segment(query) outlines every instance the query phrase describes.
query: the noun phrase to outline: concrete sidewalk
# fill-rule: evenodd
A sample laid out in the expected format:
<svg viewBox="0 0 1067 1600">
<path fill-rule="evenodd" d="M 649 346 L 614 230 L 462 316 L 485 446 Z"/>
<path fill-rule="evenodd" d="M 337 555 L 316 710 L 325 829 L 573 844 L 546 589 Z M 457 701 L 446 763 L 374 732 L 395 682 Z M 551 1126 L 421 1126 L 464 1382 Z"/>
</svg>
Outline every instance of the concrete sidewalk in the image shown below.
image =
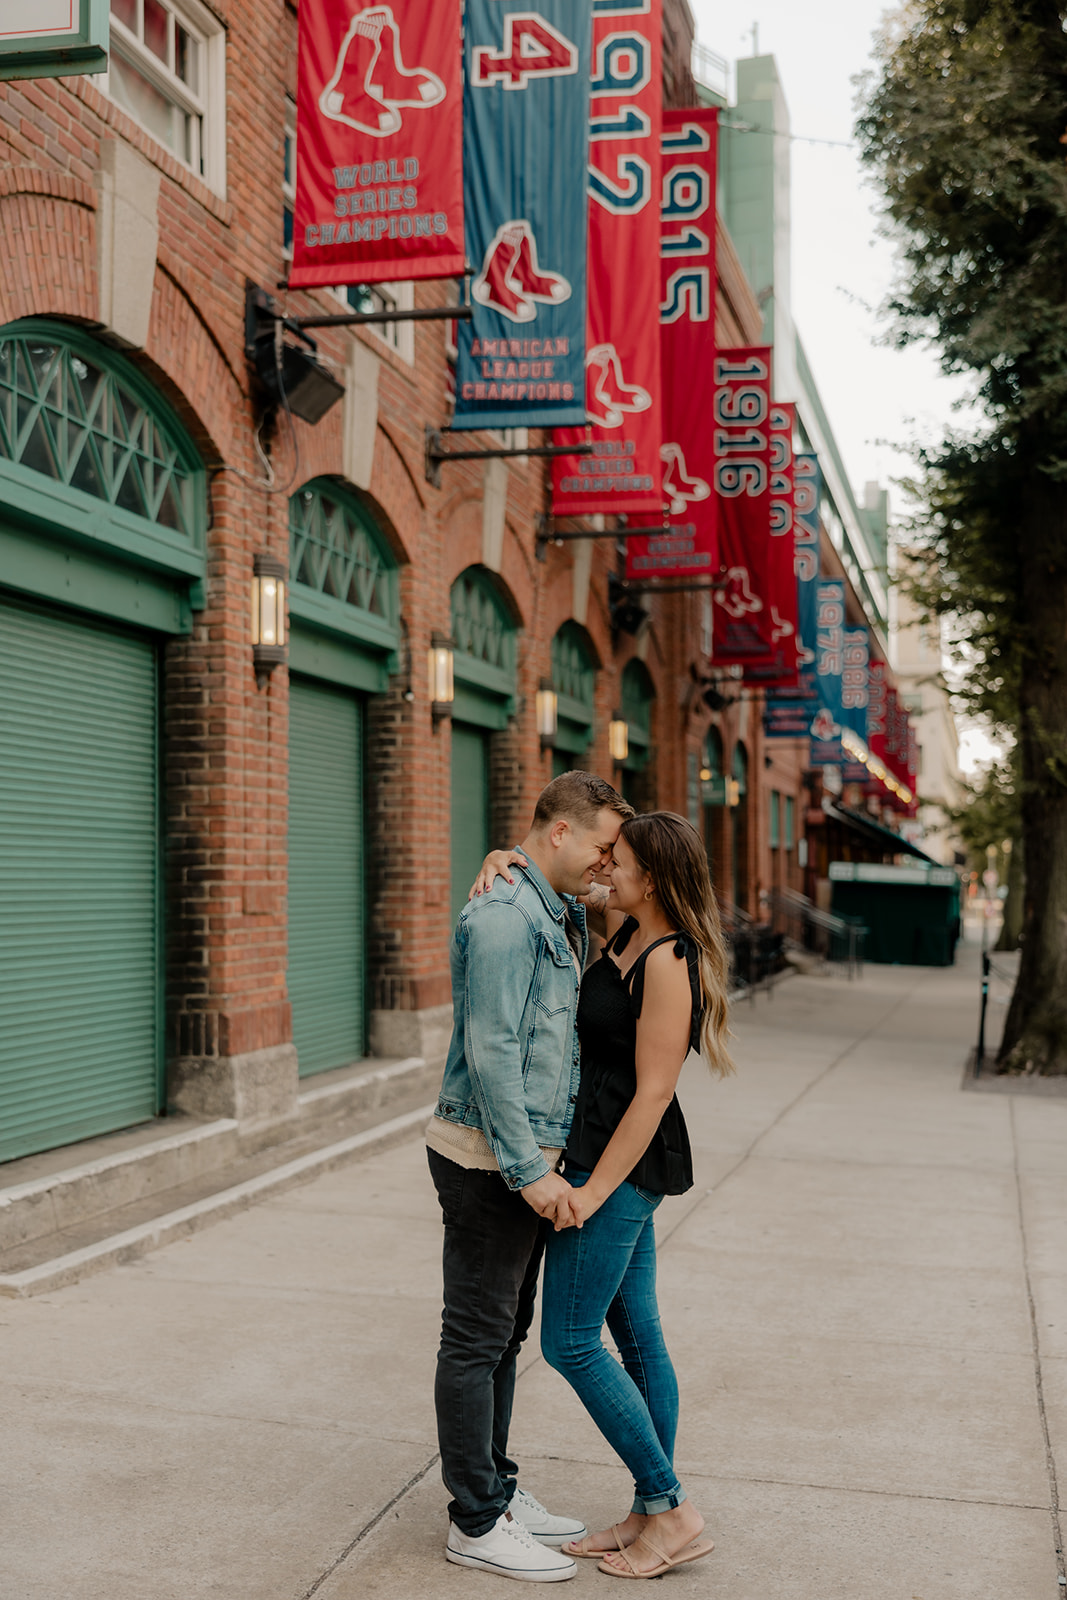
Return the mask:
<svg viewBox="0 0 1067 1600">
<path fill-rule="evenodd" d="M 666 1578 L 671 1595 L 746 1600 L 1044 1600 L 1063 1595 L 1054 1467 L 1067 1474 L 1067 1098 L 962 1092 L 960 1072 L 976 1024 L 977 968 L 973 950 L 952 971 L 868 967 L 862 981 L 800 976 L 736 1011 L 738 1078 L 721 1085 L 690 1064 L 682 1088 L 697 1159 L 698 1187 L 660 1208 L 661 1300 L 683 1391 L 678 1470 L 718 1546 L 712 1557 Z M 329 1175 L 138 1261 L 35 1300 L 0 1302 L 0 1594 L 21 1600 L 420 1600 L 516 1597 L 515 1584 L 447 1566 L 431 1398 L 439 1309 L 440 1222 L 418 1140 Z M 605 1527 L 629 1505 L 628 1478 L 532 1341 L 523 1359 L 513 1435 L 527 1487 L 548 1503 Z M 613 1592 L 613 1581 L 582 1562 L 572 1592 Z"/>
</svg>

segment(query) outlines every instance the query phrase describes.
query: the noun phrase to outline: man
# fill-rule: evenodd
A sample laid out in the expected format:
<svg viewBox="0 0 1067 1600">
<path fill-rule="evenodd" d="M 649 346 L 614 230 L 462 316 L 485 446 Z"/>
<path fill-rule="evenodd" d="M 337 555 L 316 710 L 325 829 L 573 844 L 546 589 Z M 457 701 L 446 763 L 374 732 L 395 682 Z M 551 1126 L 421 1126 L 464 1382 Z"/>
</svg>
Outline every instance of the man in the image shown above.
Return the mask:
<svg viewBox="0 0 1067 1600">
<path fill-rule="evenodd" d="M 517 1468 L 507 1452 L 518 1352 L 532 1320 L 540 1261 L 551 1222 L 568 1220 L 570 1187 L 557 1170 L 572 1118 L 579 1080 L 579 1051 L 575 1025 L 579 984 L 588 945 L 584 909 L 571 898 L 584 893 L 610 859 L 622 822 L 634 813 L 608 783 L 586 772 L 569 772 L 551 782 L 539 797 L 530 833 L 520 848 L 528 863 L 463 908 L 453 937 L 451 955 L 454 1027 L 438 1106 L 427 1130 L 428 1159 L 444 1215 L 444 1308 L 435 1393 L 443 1479 L 452 1495 L 446 1557 L 454 1563 L 531 1581 L 559 1581 L 575 1576 L 576 1564 L 557 1547 L 586 1533 L 581 1521 L 552 1515 L 516 1484 Z"/>
</svg>

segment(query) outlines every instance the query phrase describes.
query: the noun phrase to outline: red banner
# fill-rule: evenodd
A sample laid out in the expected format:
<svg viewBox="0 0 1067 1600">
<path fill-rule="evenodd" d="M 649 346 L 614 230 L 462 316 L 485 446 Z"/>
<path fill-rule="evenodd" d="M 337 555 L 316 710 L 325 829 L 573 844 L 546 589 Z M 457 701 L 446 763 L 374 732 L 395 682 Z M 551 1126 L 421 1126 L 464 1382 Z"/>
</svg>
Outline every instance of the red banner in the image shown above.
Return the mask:
<svg viewBox="0 0 1067 1600">
<path fill-rule="evenodd" d="M 658 327 L 649 310 L 659 302 L 659 146 L 662 112 L 662 0 L 647 0 L 643 14 L 632 5 L 598 6 L 594 15 L 590 126 L 588 284 L 586 402 L 594 454 L 553 458 L 552 511 L 561 516 L 640 513 L 642 522 L 661 515 L 661 384 Z M 554 443 L 567 444 L 587 438 L 585 429 L 561 429 L 554 432 Z"/>
<path fill-rule="evenodd" d="M 708 423 L 714 394 L 716 205 L 717 109 L 663 112 L 660 260 L 660 341 L 663 389 L 663 491 L 668 525 L 663 535 L 627 540 L 627 577 L 714 575 L 718 563 L 711 432 Z"/>
<path fill-rule="evenodd" d="M 771 532 L 771 349 L 762 347 L 721 350 L 714 358 L 714 393 L 711 430 L 714 455 L 714 487 L 718 502 L 719 586 L 714 593 L 716 612 L 712 660 L 717 665 L 743 665 L 772 656 L 774 648 L 773 596 L 769 580 Z"/>
<path fill-rule="evenodd" d="M 745 666 L 744 681 L 757 687 L 792 688 L 798 685 L 798 592 L 795 565 L 795 531 L 796 513 L 794 437 L 796 408 L 794 404 L 772 404 L 770 419 L 771 451 L 771 506 L 768 557 L 767 589 L 771 615 L 772 653 L 768 658 Z"/>
<path fill-rule="evenodd" d="M 299 15 L 297 165 L 291 286 L 317 286 L 459 276 L 465 264 L 462 188 L 462 73 L 460 0 L 394 0 L 353 11 L 352 0 L 301 0 Z"/>
</svg>

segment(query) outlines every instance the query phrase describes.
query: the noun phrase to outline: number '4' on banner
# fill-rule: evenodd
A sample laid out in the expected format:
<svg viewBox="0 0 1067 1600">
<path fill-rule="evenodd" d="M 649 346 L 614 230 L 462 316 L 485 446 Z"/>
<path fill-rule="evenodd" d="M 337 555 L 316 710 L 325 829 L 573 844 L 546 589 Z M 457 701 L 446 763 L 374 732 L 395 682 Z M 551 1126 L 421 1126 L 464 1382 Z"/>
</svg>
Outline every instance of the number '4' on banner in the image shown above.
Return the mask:
<svg viewBox="0 0 1067 1600">
<path fill-rule="evenodd" d="M 471 288 L 473 320 L 459 325 L 454 428 L 550 426 L 585 422 L 585 341 L 587 258 L 585 180 L 587 156 L 593 0 L 537 0 L 530 7 L 510 7 L 505 0 L 467 0 L 465 17 L 464 178 L 467 254 L 474 272 Z"/>
</svg>

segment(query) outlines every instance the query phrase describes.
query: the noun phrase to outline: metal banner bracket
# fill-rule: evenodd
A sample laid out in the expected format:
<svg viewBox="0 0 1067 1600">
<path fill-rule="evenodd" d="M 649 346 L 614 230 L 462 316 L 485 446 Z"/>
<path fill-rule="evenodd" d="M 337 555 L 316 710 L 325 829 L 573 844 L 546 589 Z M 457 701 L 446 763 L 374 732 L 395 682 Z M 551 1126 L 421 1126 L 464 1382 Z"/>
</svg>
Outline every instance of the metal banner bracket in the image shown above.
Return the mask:
<svg viewBox="0 0 1067 1600">
<path fill-rule="evenodd" d="M 444 435 L 453 431 L 446 428 L 438 429 L 426 424 L 425 439 L 426 478 L 436 489 L 441 487 L 441 463 L 451 460 L 480 460 L 528 457 L 553 457 L 563 455 L 585 455 L 593 453 L 593 443 L 586 442 L 563 446 L 535 446 L 456 449 L 445 448 Z"/>
<path fill-rule="evenodd" d="M 566 529 L 557 531 L 552 525 L 555 518 L 541 514 L 537 520 L 537 533 L 536 554 L 538 560 L 544 562 L 547 558 L 547 546 L 554 543 L 560 545 L 566 542 L 589 539 L 594 540 L 609 539 L 622 540 L 639 537 L 669 536 L 671 530 L 668 524 L 633 527 L 624 525 L 612 529 L 583 531 Z"/>
</svg>

